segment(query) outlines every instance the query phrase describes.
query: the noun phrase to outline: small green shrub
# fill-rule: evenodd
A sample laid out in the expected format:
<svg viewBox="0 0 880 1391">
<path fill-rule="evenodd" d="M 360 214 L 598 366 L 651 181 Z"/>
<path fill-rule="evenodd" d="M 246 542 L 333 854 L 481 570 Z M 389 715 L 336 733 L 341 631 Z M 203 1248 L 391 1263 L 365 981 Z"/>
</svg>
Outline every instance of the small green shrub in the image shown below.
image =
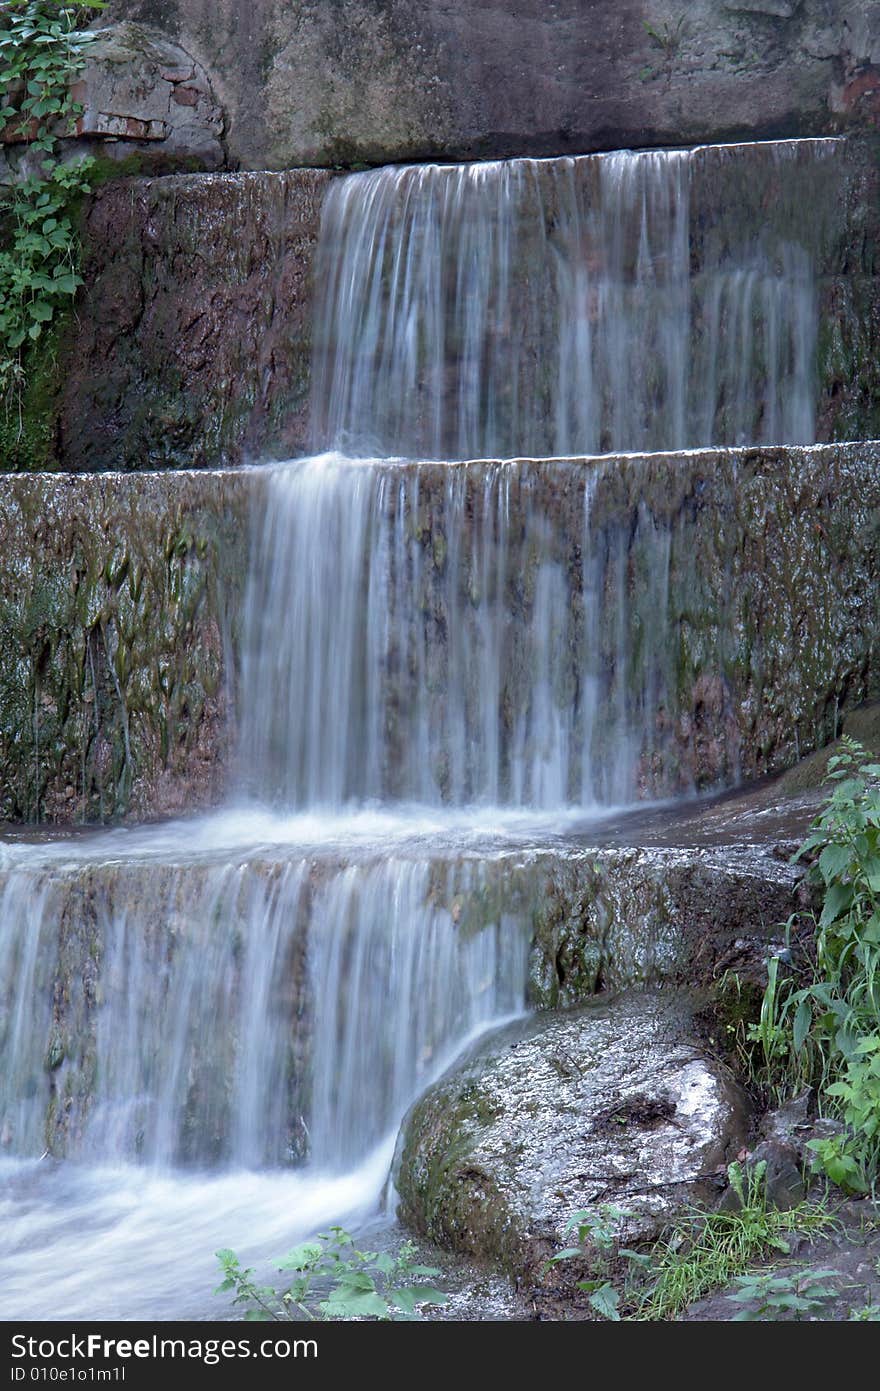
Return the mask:
<svg viewBox="0 0 880 1391">
<path fill-rule="evenodd" d="M 842 752 L 828 762 L 834 790 L 796 857 L 815 856 L 807 875 L 823 889 L 824 903 L 809 944 L 792 949 L 790 973 L 783 974 L 779 957 L 770 961 L 760 1020 L 749 1033 L 762 1052 L 765 1082 L 780 1100 L 795 1094 L 806 1084 L 816 1087 L 821 1111 L 842 1121 L 842 1133 L 810 1142 L 816 1167 L 842 1188 L 856 1192 L 875 1191 L 880 1171 L 880 781 L 880 768 L 854 740 L 844 739 Z"/>
<path fill-rule="evenodd" d="M 284 1321 L 298 1318 L 331 1320 L 361 1318 L 383 1320 L 406 1320 L 418 1317 L 421 1306 L 444 1304 L 448 1296 L 428 1282 L 436 1278 L 440 1271 L 417 1263 L 413 1244 L 405 1243 L 396 1254 L 358 1250 L 348 1232 L 337 1226 L 299 1245 L 278 1263 L 278 1270 L 292 1273 L 290 1283 L 281 1290 L 255 1283 L 253 1268 L 243 1268 L 234 1252 L 227 1250 L 216 1252 L 224 1277 L 215 1294 L 235 1292 L 233 1302 L 244 1309 L 244 1318 L 249 1321 Z"/>
<path fill-rule="evenodd" d="M 651 1262 L 649 1256 L 619 1247 L 617 1234 L 619 1223 L 636 1215 L 613 1204 L 602 1204 L 595 1209 L 575 1212 L 564 1227 L 564 1236 L 577 1229 L 578 1246 L 566 1248 L 552 1256 L 545 1264 L 545 1270 L 558 1263 L 575 1259 L 588 1261 L 593 1273 L 592 1278 L 576 1281 L 576 1288 L 588 1294 L 590 1305 L 601 1318 L 611 1321 L 619 1321 L 621 1317 L 621 1302 L 629 1296 L 629 1285 L 621 1292 L 612 1281 L 612 1256 L 631 1261 L 637 1269 Z"/>
<path fill-rule="evenodd" d="M 689 1304 L 746 1273 L 751 1265 L 776 1253 L 790 1255 L 790 1238 L 794 1235 L 813 1235 L 831 1226 L 834 1220 L 823 1203 L 811 1202 L 783 1211 L 768 1205 L 766 1193 L 766 1164 L 762 1162 L 744 1170 L 738 1162 L 729 1166 L 728 1177 L 739 1204 L 737 1209 L 705 1211 L 694 1207 L 675 1223 L 669 1236 L 655 1250 L 652 1282 L 643 1301 L 641 1317 L 654 1320 L 672 1318 Z"/>
<path fill-rule="evenodd" d="M 834 1271 L 820 1270 L 793 1274 L 775 1275 L 771 1272 L 748 1274 L 735 1278 L 736 1291 L 728 1297 L 733 1301 L 745 1305 L 734 1317 L 734 1321 L 760 1321 L 790 1319 L 797 1321 L 821 1312 L 826 1302 L 838 1294 Z"/>
<path fill-rule="evenodd" d="M 858 1307 L 850 1308 L 848 1321 L 880 1321 L 880 1306 L 871 1304 Z"/>
<path fill-rule="evenodd" d="M 833 1225 L 834 1220 L 823 1202 L 807 1202 L 784 1212 L 767 1204 L 765 1162 L 746 1168 L 737 1162 L 728 1166 L 728 1178 L 739 1205 L 734 1209 L 709 1210 L 692 1206 L 676 1219 L 664 1237 L 648 1251 L 627 1250 L 618 1246 L 617 1232 L 621 1221 L 636 1215 L 606 1203 L 593 1212 L 574 1213 L 565 1230 L 578 1229 L 579 1244 L 560 1251 L 546 1265 L 573 1260 L 588 1261 L 593 1279 L 578 1282 L 577 1287 L 588 1293 L 590 1304 L 602 1318 L 613 1320 L 624 1318 L 651 1321 L 673 1319 L 688 1305 L 749 1272 L 750 1266 L 775 1254 L 790 1255 L 792 1236 L 813 1236 Z M 623 1261 L 627 1263 L 626 1273 L 619 1279 Z"/>
</svg>

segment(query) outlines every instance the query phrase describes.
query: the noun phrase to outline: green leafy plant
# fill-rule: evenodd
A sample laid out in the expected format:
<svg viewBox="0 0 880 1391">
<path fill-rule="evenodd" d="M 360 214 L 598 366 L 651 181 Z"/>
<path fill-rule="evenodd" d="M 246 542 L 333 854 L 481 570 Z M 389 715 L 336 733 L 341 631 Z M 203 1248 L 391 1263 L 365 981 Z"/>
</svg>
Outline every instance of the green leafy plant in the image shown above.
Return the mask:
<svg viewBox="0 0 880 1391">
<path fill-rule="evenodd" d="M 734 1317 L 734 1321 L 800 1320 L 821 1312 L 826 1302 L 838 1294 L 833 1270 L 821 1270 L 792 1274 L 775 1275 L 771 1272 L 755 1273 L 738 1276 L 735 1281 L 737 1288 L 728 1298 L 745 1306 Z"/>
<path fill-rule="evenodd" d="M 834 1182 L 853 1192 L 875 1190 L 880 1168 L 880 767 L 855 740 L 843 739 L 842 752 L 828 761 L 833 791 L 795 858 L 813 857 L 807 877 L 823 889 L 823 905 L 807 945 L 797 945 L 787 924 L 785 949 L 792 966 L 786 975 L 780 968 L 780 958 L 771 959 L 759 1023 L 749 1033 L 761 1050 L 767 1083 L 781 1100 L 809 1084 L 816 1087 L 821 1111 L 843 1122 L 841 1133 L 809 1142 L 816 1166 Z"/>
<path fill-rule="evenodd" d="M 231 1249 L 216 1252 L 224 1277 L 215 1294 L 234 1292 L 233 1304 L 244 1309 L 244 1318 L 249 1321 L 284 1321 L 298 1318 L 331 1320 L 361 1318 L 383 1320 L 417 1319 L 421 1306 L 444 1304 L 448 1296 L 428 1282 L 439 1276 L 439 1269 L 418 1264 L 413 1244 L 405 1243 L 396 1254 L 359 1250 L 346 1230 L 337 1226 L 292 1249 L 278 1264 L 279 1271 L 290 1272 L 290 1284 L 280 1290 L 256 1282 L 253 1268 L 243 1268 Z"/>
<path fill-rule="evenodd" d="M 769 1205 L 766 1194 L 766 1164 L 762 1162 L 746 1168 L 737 1162 L 728 1167 L 728 1177 L 739 1206 L 709 1211 L 693 1207 L 683 1215 L 655 1251 L 653 1280 L 645 1295 L 640 1317 L 655 1320 L 673 1317 L 683 1308 L 748 1271 L 750 1265 L 776 1252 L 789 1255 L 792 1234 L 812 1235 L 830 1226 L 834 1222 L 824 1203 L 804 1203 L 784 1212 Z"/>
<path fill-rule="evenodd" d="M 872 1304 L 868 1304 L 860 1307 L 852 1307 L 849 1312 L 848 1321 L 880 1321 L 880 1306 Z"/>
<path fill-rule="evenodd" d="M 545 1264 L 545 1270 L 559 1263 L 574 1260 L 587 1261 L 593 1273 L 591 1278 L 577 1281 L 575 1287 L 588 1294 L 590 1305 L 601 1318 L 612 1321 L 620 1321 L 622 1301 L 630 1294 L 630 1282 L 626 1281 L 622 1292 L 612 1281 L 612 1257 L 629 1261 L 634 1269 L 644 1268 L 650 1264 L 650 1257 L 643 1253 L 620 1247 L 618 1241 L 620 1224 L 633 1218 L 635 1214 L 612 1204 L 603 1204 L 594 1209 L 575 1212 L 564 1227 L 564 1235 L 577 1230 L 578 1246 L 567 1247 L 550 1258 Z"/>
<path fill-rule="evenodd" d="M 6 188 L 0 202 L 3 226 L 0 236 L 0 395 L 6 396 L 24 380 L 23 351 L 38 340 L 63 306 L 69 304 L 82 280 L 78 273 L 79 240 L 74 220 L 77 201 L 88 188 L 93 162 L 88 156 L 63 165 L 57 158 L 59 139 L 68 134 L 82 109 L 72 96 L 71 86 L 84 64 L 87 48 L 96 35 L 78 26 L 84 16 L 104 8 L 103 0 L 89 0 L 85 3 L 58 3 L 54 0 L 7 0 L 0 37 L 0 131 L 9 128 L 27 142 L 32 171 Z"/>
</svg>

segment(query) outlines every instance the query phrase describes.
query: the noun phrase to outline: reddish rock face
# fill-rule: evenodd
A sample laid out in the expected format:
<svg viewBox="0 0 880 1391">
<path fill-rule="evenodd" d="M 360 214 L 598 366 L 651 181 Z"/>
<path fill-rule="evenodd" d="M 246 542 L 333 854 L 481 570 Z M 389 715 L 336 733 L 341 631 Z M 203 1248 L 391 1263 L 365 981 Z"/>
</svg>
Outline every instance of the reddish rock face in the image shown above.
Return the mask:
<svg viewBox="0 0 880 1391">
<path fill-rule="evenodd" d="M 307 413 L 311 330 L 311 270 L 326 172 L 293 170 L 287 174 L 196 176 L 112 182 L 100 190 L 85 218 L 86 280 L 59 398 L 56 459 L 67 469 L 176 467 L 235 462 L 246 456 L 288 457 L 304 451 L 308 436 Z"/>
<path fill-rule="evenodd" d="M 839 94 L 834 95 L 832 103 L 833 109 L 843 114 L 865 117 L 872 125 L 880 122 L 880 68 L 870 66 L 860 72 L 844 85 Z"/>
</svg>

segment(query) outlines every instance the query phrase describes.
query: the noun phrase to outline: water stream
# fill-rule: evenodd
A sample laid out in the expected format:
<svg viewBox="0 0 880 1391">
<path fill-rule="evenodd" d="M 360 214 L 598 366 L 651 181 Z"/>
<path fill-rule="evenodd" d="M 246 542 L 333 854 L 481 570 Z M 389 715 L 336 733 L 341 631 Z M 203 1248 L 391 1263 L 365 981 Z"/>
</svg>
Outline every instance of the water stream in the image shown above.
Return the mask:
<svg viewBox="0 0 880 1391">
<path fill-rule="evenodd" d="M 817 303 L 814 263 L 824 233 L 824 188 L 838 142 L 820 140 L 464 165 L 388 169 L 335 181 L 326 199 L 318 273 L 313 411 L 315 445 L 361 456 L 442 459 L 537 457 L 765 442 L 814 442 Z M 723 193 L 724 219 L 718 224 L 719 193 Z"/>
<path fill-rule="evenodd" d="M 590 507 L 596 478 L 613 460 L 578 469 L 401 462 L 550 455 L 814 437 L 817 222 L 803 219 L 805 181 L 836 143 L 807 141 L 759 147 L 380 171 L 336 180 L 326 202 L 320 255 L 313 412 L 317 448 L 344 450 L 272 469 L 254 525 L 252 567 L 242 627 L 238 756 L 229 808 L 203 821 L 0 846 L 0 1317 L 211 1317 L 214 1249 L 232 1245 L 245 1260 L 265 1260 L 331 1220 L 355 1224 L 377 1210 L 399 1121 L 411 1101 L 474 1037 L 525 1010 L 531 912 L 486 877 L 496 844 L 551 844 L 563 826 L 638 795 L 640 762 L 655 750 L 658 710 L 673 698 L 664 620 L 670 538 L 639 515 L 596 529 Z M 707 213 L 712 180 L 742 191 L 740 214 L 722 228 Z M 633 613 L 627 554 L 643 577 L 643 608 Z"/>
</svg>

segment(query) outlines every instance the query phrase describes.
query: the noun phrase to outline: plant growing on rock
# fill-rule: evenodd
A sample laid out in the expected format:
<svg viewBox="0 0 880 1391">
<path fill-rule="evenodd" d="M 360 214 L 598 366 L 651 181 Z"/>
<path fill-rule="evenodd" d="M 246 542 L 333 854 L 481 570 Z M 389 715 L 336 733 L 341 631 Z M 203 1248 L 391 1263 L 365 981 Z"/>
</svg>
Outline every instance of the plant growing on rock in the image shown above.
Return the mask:
<svg viewBox="0 0 880 1391">
<path fill-rule="evenodd" d="M 627 1280 L 622 1290 L 613 1283 L 613 1258 L 630 1261 L 633 1269 L 640 1270 L 650 1266 L 651 1256 L 619 1246 L 620 1226 L 636 1214 L 613 1204 L 601 1204 L 594 1210 L 579 1211 L 572 1215 L 564 1229 L 564 1236 L 577 1229 L 578 1247 L 567 1247 L 546 1261 L 545 1270 L 558 1263 L 575 1260 L 589 1262 L 592 1277 L 577 1281 L 575 1287 L 587 1294 L 590 1306 L 603 1320 L 620 1321 L 621 1307 L 632 1296 L 631 1281 Z"/>
<path fill-rule="evenodd" d="M 807 876 L 824 890 L 824 903 L 811 940 L 804 946 L 790 945 L 791 972 L 783 975 L 778 957 L 771 960 L 759 1024 L 752 1027 L 751 1037 L 762 1049 L 766 1079 L 779 1095 L 793 1095 L 807 1082 L 816 1087 L 821 1111 L 842 1123 L 840 1133 L 810 1141 L 815 1165 L 835 1183 L 855 1193 L 876 1190 L 880 1170 L 880 764 L 871 761 L 861 745 L 845 737 L 842 752 L 829 761 L 830 779 L 835 784 L 827 803 L 795 858 L 814 856 Z"/>
<path fill-rule="evenodd" d="M 676 1218 L 663 1237 L 650 1250 L 630 1251 L 617 1245 L 621 1222 L 634 1215 L 606 1203 L 594 1212 L 575 1213 L 566 1230 L 577 1227 L 580 1244 L 557 1253 L 547 1264 L 577 1259 L 589 1262 L 592 1278 L 578 1282 L 576 1287 L 587 1292 L 591 1306 L 604 1319 L 666 1320 L 675 1318 L 686 1306 L 748 1273 L 750 1265 L 773 1255 L 790 1255 L 793 1236 L 814 1236 L 832 1225 L 833 1219 L 823 1203 L 804 1203 L 784 1211 L 771 1206 L 767 1194 L 765 1161 L 746 1168 L 738 1162 L 728 1166 L 728 1178 L 737 1206 L 712 1210 L 694 1206 L 687 1208 Z M 621 1260 L 628 1262 L 629 1272 L 623 1281 L 614 1282 Z"/>
<path fill-rule="evenodd" d="M 83 109 L 72 97 L 71 84 L 84 65 L 86 51 L 95 34 L 78 26 L 82 19 L 105 6 L 103 0 L 86 0 L 82 3 L 59 3 L 55 0 L 7 0 L 0 17 L 0 129 L 27 141 L 29 153 L 38 161 L 27 175 L 5 188 L 0 204 L 4 224 L 0 236 L 0 393 L 8 402 L 14 387 L 20 389 L 25 378 L 24 354 L 41 336 L 63 306 L 70 303 L 82 279 L 78 273 L 79 241 L 75 223 L 76 202 L 88 188 L 93 161 L 87 157 L 66 164 L 58 160 L 58 143 Z"/>
</svg>

